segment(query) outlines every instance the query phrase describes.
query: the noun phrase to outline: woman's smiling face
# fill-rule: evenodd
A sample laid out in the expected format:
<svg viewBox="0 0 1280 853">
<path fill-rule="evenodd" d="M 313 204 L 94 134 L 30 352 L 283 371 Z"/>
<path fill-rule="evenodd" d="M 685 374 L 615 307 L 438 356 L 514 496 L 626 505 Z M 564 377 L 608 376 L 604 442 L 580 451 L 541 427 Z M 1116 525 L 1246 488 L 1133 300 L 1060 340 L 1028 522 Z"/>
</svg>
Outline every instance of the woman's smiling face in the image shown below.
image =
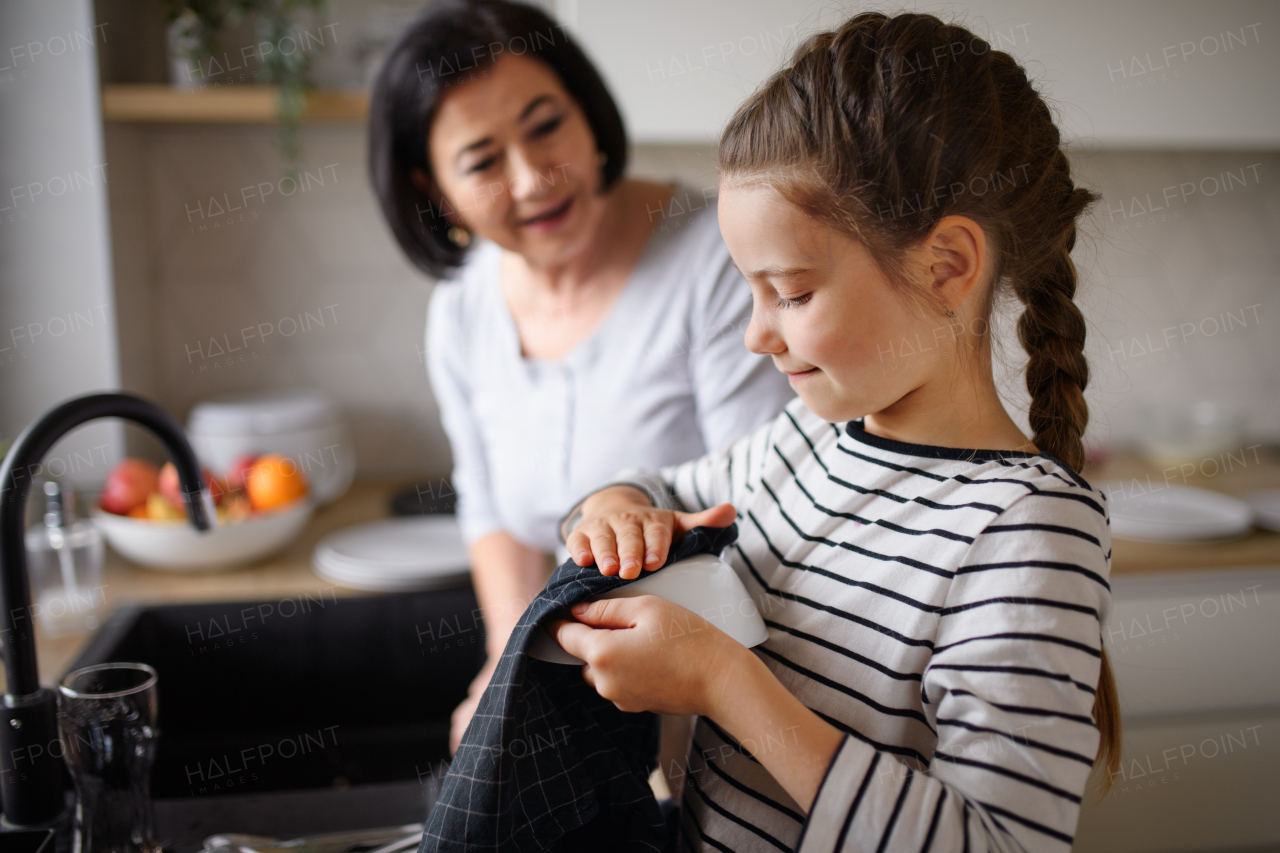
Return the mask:
<svg viewBox="0 0 1280 853">
<path fill-rule="evenodd" d="M 833 424 L 885 410 L 927 381 L 931 368 L 920 359 L 901 358 L 900 340 L 921 341 L 928 347 L 940 323 L 896 290 L 862 243 L 806 214 L 764 183 L 722 183 L 718 206 L 720 229 L 735 263 L 752 288 L 754 306 L 745 341 L 751 351 L 772 356 L 775 366 L 789 377 L 794 389 L 814 413 Z"/>
<path fill-rule="evenodd" d="M 601 180 L 596 141 L 584 113 L 551 67 L 540 61 L 510 54 L 494 63 L 483 77 L 460 85 L 441 99 L 428 138 L 428 155 L 437 186 L 455 212 L 453 218 L 480 235 L 538 265 L 560 263 L 588 246 L 603 216 L 604 202 L 598 191 Z"/>
</svg>

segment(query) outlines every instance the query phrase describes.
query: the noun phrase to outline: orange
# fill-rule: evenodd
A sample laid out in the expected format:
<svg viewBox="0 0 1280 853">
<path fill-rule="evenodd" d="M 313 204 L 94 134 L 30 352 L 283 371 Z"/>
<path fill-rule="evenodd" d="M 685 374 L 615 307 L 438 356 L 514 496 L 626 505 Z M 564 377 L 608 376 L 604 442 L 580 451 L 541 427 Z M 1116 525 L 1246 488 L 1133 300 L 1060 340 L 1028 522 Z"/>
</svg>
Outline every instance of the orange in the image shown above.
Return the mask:
<svg viewBox="0 0 1280 853">
<path fill-rule="evenodd" d="M 275 453 L 257 458 L 245 477 L 245 487 L 254 511 L 262 511 L 280 507 L 290 503 L 307 494 L 308 488 L 306 477 L 293 459 Z"/>
</svg>

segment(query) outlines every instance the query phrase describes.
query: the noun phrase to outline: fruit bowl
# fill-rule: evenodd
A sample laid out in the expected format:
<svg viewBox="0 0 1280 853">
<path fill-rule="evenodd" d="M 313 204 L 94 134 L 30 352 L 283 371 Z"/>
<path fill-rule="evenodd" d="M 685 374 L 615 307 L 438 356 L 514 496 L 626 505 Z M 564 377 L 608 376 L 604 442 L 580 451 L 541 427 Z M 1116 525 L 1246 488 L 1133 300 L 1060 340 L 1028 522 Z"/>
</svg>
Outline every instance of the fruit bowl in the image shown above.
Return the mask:
<svg viewBox="0 0 1280 853">
<path fill-rule="evenodd" d="M 91 511 L 92 518 L 112 548 L 130 561 L 156 569 L 175 571 L 197 571 L 238 566 L 267 557 L 283 549 L 303 530 L 315 507 L 306 496 L 293 502 L 270 511 L 254 513 L 239 521 L 224 523 L 202 534 L 186 521 L 159 521 L 135 518 L 107 512 L 96 506 Z"/>
</svg>

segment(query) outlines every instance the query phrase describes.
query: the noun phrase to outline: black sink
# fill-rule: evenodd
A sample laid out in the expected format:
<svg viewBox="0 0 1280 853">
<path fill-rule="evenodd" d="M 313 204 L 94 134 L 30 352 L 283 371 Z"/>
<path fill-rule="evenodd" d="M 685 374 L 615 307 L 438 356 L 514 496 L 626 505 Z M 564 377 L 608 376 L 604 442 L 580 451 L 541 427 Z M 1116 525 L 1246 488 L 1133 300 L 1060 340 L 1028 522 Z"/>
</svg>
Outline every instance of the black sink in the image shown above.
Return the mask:
<svg viewBox="0 0 1280 853">
<path fill-rule="evenodd" d="M 235 802 L 276 802 L 305 803 L 308 789 L 326 828 L 368 825 L 356 816 L 355 823 L 333 815 L 333 802 L 357 804 L 365 793 L 432 789 L 448 756 L 449 718 L 484 661 L 483 626 L 472 589 L 336 599 L 332 593 L 262 601 L 121 608 L 112 615 L 71 668 L 111 661 L 138 661 L 157 669 L 160 737 L 151 788 L 163 824 L 163 801 L 188 801 L 178 809 L 189 816 L 202 810 L 192 799 L 231 797 L 217 811 Z M 271 826 L 219 826 L 216 831 L 263 832 Z M 423 820 L 422 803 L 414 794 L 410 820 Z"/>
</svg>

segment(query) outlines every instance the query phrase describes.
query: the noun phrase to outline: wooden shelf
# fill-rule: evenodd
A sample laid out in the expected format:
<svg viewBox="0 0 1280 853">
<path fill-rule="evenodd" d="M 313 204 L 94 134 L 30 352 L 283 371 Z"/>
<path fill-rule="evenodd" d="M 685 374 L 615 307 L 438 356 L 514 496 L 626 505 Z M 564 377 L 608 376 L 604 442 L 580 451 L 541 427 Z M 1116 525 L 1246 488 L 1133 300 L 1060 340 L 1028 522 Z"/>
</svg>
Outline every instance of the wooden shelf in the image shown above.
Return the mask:
<svg viewBox="0 0 1280 853">
<path fill-rule="evenodd" d="M 102 114 L 105 121 L 145 123 L 272 123 L 278 120 L 277 87 L 262 85 L 225 86 L 200 90 L 184 90 L 165 85 L 115 85 L 105 85 L 102 90 Z M 315 90 L 307 95 L 306 121 L 330 121 L 363 122 L 367 116 L 369 95 L 357 91 Z"/>
</svg>

